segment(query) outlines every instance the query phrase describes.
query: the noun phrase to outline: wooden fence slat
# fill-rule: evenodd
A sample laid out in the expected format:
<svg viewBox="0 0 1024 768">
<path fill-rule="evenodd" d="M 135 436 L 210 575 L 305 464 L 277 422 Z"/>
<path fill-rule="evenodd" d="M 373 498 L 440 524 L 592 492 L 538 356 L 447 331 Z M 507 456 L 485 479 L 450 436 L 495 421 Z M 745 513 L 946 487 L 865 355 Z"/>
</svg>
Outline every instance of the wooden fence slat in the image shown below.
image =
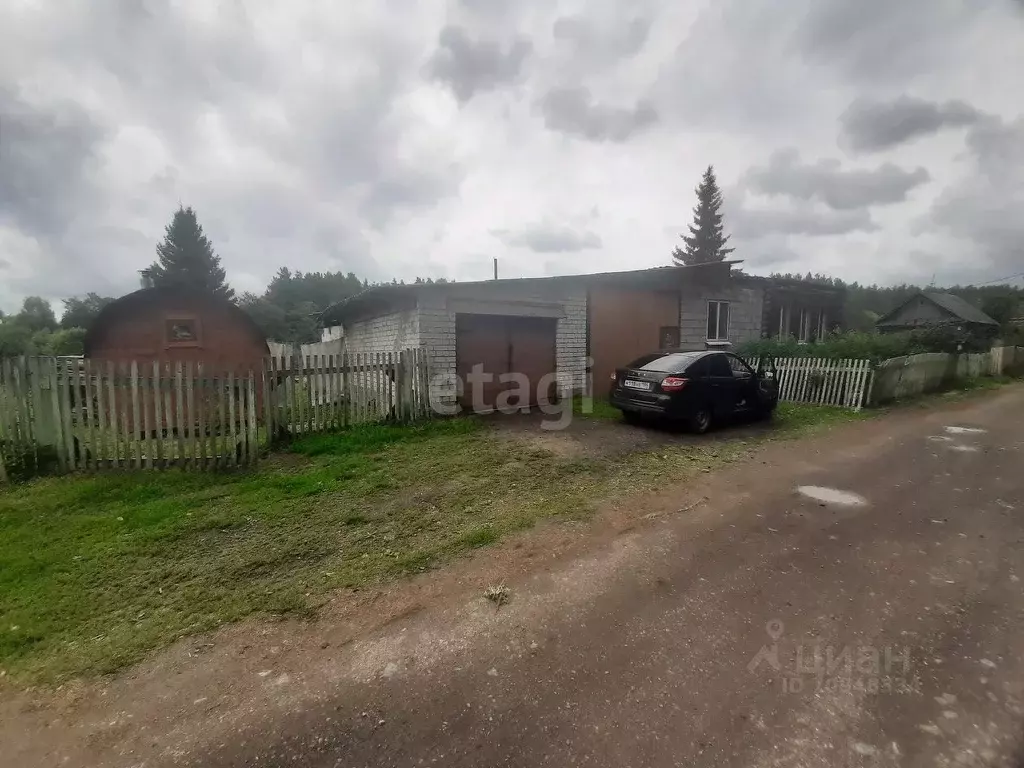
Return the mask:
<svg viewBox="0 0 1024 768">
<path fill-rule="evenodd" d="M 258 438 L 258 401 L 256 395 L 257 390 L 254 370 L 250 369 L 247 384 L 248 412 L 248 434 L 247 457 L 249 465 L 255 465 L 258 460 L 260 448 Z"/>
<path fill-rule="evenodd" d="M 227 388 L 229 418 L 230 450 L 227 451 L 227 462 L 229 466 L 237 463 L 238 453 L 238 432 L 236 424 L 237 406 L 236 378 L 234 370 L 229 370 L 227 377 Z"/>
<path fill-rule="evenodd" d="M 84 414 L 87 427 L 86 431 L 88 435 L 88 449 L 82 453 L 89 468 L 96 469 L 101 466 L 101 461 L 106 458 L 106 448 L 102 436 L 102 431 L 97 435 L 96 425 L 94 419 L 98 415 L 93 405 L 94 392 L 92 367 L 89 359 L 83 359 L 82 364 L 84 380 L 84 396 L 85 402 Z"/>
<path fill-rule="evenodd" d="M 26 404 L 28 411 L 30 437 L 32 441 L 37 470 L 40 466 L 39 449 L 39 436 L 38 414 L 41 409 L 42 396 L 39 378 L 39 358 L 34 356 L 26 360 L 26 377 L 27 391 L 30 401 Z"/>
<path fill-rule="evenodd" d="M 198 454 L 198 444 L 196 431 L 197 421 L 197 416 L 195 408 L 195 380 L 192 361 L 188 359 L 185 363 L 184 377 L 185 391 L 185 412 L 184 417 L 186 449 L 188 456 L 187 465 L 194 467 L 199 467 Z"/>
<path fill-rule="evenodd" d="M 300 377 L 297 369 L 299 369 L 301 357 L 293 354 L 289 356 L 289 372 L 288 376 L 289 392 L 289 416 L 288 423 L 293 436 L 297 436 L 299 428 L 300 415 L 299 415 L 297 390 Z"/>
<path fill-rule="evenodd" d="M 107 425 L 111 447 L 111 466 L 117 470 L 120 466 L 120 460 L 121 442 L 119 432 L 119 423 L 117 405 L 116 369 L 113 362 L 108 360 L 103 370 L 105 378 L 105 387 L 107 395 L 106 411 Z"/>
<path fill-rule="evenodd" d="M 268 443 L 272 444 L 275 433 L 274 428 L 274 411 L 271 397 L 273 377 L 274 358 L 272 356 L 263 359 L 259 385 L 262 396 L 264 428 L 267 434 Z"/>
<path fill-rule="evenodd" d="M 351 403 L 350 380 L 350 365 L 351 355 L 345 352 L 342 356 L 341 368 L 342 384 L 342 410 L 343 428 L 348 428 L 351 423 Z"/>
<path fill-rule="evenodd" d="M 165 415 L 163 411 L 163 393 L 161 364 L 157 361 L 153 361 L 151 381 L 152 387 L 153 412 L 154 466 L 159 468 L 164 466 L 164 442 L 163 433 Z"/>
<path fill-rule="evenodd" d="M 215 442 L 215 467 L 222 467 L 230 464 L 233 454 L 233 446 L 228 446 L 229 434 L 228 395 L 226 380 L 226 372 L 222 371 L 215 372 L 216 391 L 219 406 L 217 412 L 217 426 Z"/>
<path fill-rule="evenodd" d="M 212 398 L 212 387 L 207 377 L 208 373 L 203 363 L 198 363 L 196 372 L 197 392 L 199 401 L 197 409 L 198 434 L 197 439 L 198 454 L 197 465 L 202 468 L 209 467 L 208 435 L 209 429 L 208 425 Z"/>
<path fill-rule="evenodd" d="M 131 452 L 133 459 L 133 465 L 135 469 L 141 469 L 143 460 L 141 434 L 141 420 L 139 390 L 139 375 L 137 362 L 133 360 L 130 364 L 130 398 L 132 415 L 131 428 Z"/>
<path fill-rule="evenodd" d="M 49 402 L 45 406 L 41 403 L 41 407 L 48 407 L 53 420 L 54 432 L 53 438 L 57 455 L 59 469 L 63 472 L 69 470 L 67 443 L 64 432 L 64 423 L 61 404 L 61 393 L 58 378 L 57 360 L 50 360 L 45 367 L 45 374 L 48 378 Z M 0 422 L 4 417 L 0 413 Z"/>
<path fill-rule="evenodd" d="M 184 467 L 186 463 L 185 436 L 183 368 L 181 361 L 177 361 L 172 364 L 169 363 L 169 370 L 173 370 L 174 408 L 173 430 L 176 449 L 176 465 Z"/>
</svg>

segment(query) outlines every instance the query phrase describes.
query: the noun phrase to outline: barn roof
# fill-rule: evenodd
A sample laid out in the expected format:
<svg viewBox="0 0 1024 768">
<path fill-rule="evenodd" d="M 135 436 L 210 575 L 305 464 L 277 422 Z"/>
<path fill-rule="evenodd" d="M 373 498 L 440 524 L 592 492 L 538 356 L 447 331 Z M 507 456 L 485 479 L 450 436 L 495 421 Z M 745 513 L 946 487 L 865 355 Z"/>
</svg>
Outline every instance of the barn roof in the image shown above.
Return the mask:
<svg viewBox="0 0 1024 768">
<path fill-rule="evenodd" d="M 120 320 L 124 315 L 129 314 L 138 308 L 174 300 L 180 298 L 193 301 L 198 298 L 221 305 L 237 318 L 239 322 L 247 327 L 261 339 L 266 340 L 266 335 L 249 314 L 231 301 L 206 292 L 197 292 L 197 289 L 181 286 L 158 286 L 138 290 L 120 297 L 104 307 L 89 326 L 84 341 L 84 356 L 88 357 L 107 329 Z"/>
</svg>

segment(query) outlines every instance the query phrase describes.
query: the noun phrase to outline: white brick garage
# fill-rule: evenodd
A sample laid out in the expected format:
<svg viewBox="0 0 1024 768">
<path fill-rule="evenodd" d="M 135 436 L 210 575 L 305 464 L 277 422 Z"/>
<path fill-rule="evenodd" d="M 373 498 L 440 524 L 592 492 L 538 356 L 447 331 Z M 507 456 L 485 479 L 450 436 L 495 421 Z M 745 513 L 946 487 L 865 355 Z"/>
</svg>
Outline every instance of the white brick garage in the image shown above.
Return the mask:
<svg viewBox="0 0 1024 768">
<path fill-rule="evenodd" d="M 581 278 L 567 277 L 492 281 L 476 283 L 455 283 L 378 286 L 326 310 L 324 324 L 344 326 L 345 351 L 351 353 L 397 352 L 412 347 L 424 348 L 431 361 L 431 401 L 449 410 L 456 404 L 458 388 L 457 330 L 460 316 L 491 316 L 499 318 L 534 318 L 521 324 L 534 326 L 531 332 L 536 335 L 553 334 L 555 388 L 559 396 L 565 397 L 583 391 L 586 373 L 587 293 Z M 495 345 L 507 344 L 507 337 L 495 336 Z M 544 353 L 533 343 L 534 357 Z M 519 339 L 525 329 L 519 328 Z"/>
</svg>

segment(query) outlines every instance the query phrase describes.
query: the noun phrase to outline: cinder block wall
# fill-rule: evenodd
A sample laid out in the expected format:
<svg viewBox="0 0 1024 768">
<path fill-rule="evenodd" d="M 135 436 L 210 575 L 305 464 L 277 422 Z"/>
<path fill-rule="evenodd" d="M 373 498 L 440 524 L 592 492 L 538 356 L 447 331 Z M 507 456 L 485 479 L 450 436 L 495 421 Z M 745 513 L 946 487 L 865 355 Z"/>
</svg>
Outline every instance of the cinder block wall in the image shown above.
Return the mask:
<svg viewBox="0 0 1024 768">
<path fill-rule="evenodd" d="M 708 301 L 729 301 L 729 325 L 728 340 L 733 348 L 742 342 L 761 338 L 764 292 L 762 288 L 734 286 L 707 289 L 699 295 L 683 293 L 680 304 L 680 342 L 683 347 L 700 347 L 707 339 Z"/>
<path fill-rule="evenodd" d="M 345 326 L 344 335 L 344 350 L 349 353 L 396 353 L 403 350 L 419 346 L 420 342 L 418 315 L 415 309 L 398 312 L 355 322 Z"/>
</svg>

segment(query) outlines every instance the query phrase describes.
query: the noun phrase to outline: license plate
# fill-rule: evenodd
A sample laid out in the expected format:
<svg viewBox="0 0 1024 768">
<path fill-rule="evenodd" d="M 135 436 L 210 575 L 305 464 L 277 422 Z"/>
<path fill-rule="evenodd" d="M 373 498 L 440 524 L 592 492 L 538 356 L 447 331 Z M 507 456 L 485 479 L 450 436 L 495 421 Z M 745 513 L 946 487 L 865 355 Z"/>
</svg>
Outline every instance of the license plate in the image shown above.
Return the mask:
<svg viewBox="0 0 1024 768">
<path fill-rule="evenodd" d="M 649 391 L 652 387 L 651 382 L 642 381 L 638 381 L 626 379 L 622 384 L 627 388 Z"/>
</svg>

